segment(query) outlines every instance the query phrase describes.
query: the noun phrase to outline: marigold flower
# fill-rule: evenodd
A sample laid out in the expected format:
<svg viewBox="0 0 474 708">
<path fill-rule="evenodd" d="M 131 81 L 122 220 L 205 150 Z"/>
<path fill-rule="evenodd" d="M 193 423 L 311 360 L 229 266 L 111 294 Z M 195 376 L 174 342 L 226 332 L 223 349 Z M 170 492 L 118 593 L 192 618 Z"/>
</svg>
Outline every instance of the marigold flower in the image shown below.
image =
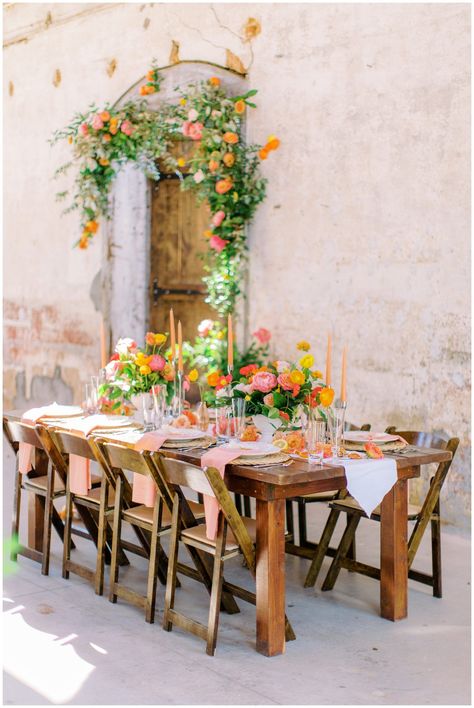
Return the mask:
<svg viewBox="0 0 474 708">
<path fill-rule="evenodd" d="M 305 368 L 310 369 L 314 364 L 314 358 L 311 354 L 307 354 L 301 358 L 299 363 L 302 368 Z"/>
<path fill-rule="evenodd" d="M 221 180 L 217 181 L 215 188 L 215 191 L 219 194 L 225 194 L 231 190 L 233 186 L 233 184 L 232 180 L 228 177 Z"/>
<path fill-rule="evenodd" d="M 297 343 L 297 349 L 303 351 L 307 352 L 310 348 L 310 344 L 306 341 L 305 340 L 301 340 L 301 341 Z"/>
<path fill-rule="evenodd" d="M 214 76 L 209 79 L 209 83 L 213 86 L 217 87 L 219 86 L 221 82 L 219 78 Z"/>
<path fill-rule="evenodd" d="M 142 365 L 139 369 L 141 375 L 147 375 L 151 373 L 151 369 L 150 366 L 146 365 Z"/>
<path fill-rule="evenodd" d="M 89 221 L 85 223 L 85 232 L 94 233 L 96 233 L 99 227 L 99 225 L 96 221 L 92 220 Z"/>
<path fill-rule="evenodd" d="M 304 384 L 305 380 L 305 376 L 302 371 L 297 370 L 293 370 L 290 374 L 290 379 L 293 384 Z"/>
<path fill-rule="evenodd" d="M 209 386 L 213 387 L 217 386 L 218 383 L 220 378 L 220 373 L 217 371 L 213 371 L 207 375 L 207 382 Z"/>
<path fill-rule="evenodd" d="M 223 159 L 224 164 L 229 168 L 233 166 L 235 162 L 235 155 L 229 152 L 224 154 Z"/>
<path fill-rule="evenodd" d="M 334 397 L 334 391 L 331 387 L 326 387 L 320 391 L 320 401 L 323 406 L 328 407 L 332 404 Z"/>
<path fill-rule="evenodd" d="M 241 100 L 237 100 L 235 104 L 235 111 L 237 114 L 241 114 L 245 112 L 246 106 L 245 101 Z"/>
<path fill-rule="evenodd" d="M 197 369 L 194 368 L 189 372 L 188 377 L 190 381 L 191 382 L 195 382 L 197 381 L 199 377 L 199 373 Z"/>
<path fill-rule="evenodd" d="M 225 142 L 229 144 L 235 144 L 239 142 L 239 138 L 238 134 L 235 133 L 230 131 L 226 131 L 222 136 L 224 141 Z"/>
</svg>

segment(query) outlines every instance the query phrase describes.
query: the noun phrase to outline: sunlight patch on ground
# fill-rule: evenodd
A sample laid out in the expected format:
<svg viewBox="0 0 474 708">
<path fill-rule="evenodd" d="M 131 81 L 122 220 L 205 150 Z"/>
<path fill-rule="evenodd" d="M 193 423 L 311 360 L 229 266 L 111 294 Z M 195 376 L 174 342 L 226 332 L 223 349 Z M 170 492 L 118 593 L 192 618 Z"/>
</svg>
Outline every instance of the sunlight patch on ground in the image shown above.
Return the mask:
<svg viewBox="0 0 474 708">
<path fill-rule="evenodd" d="M 4 613 L 3 619 L 4 639 L 5 645 L 8 649 L 4 656 L 4 669 L 17 680 L 39 693 L 46 699 L 55 704 L 70 702 L 94 670 L 95 666 L 79 657 L 71 643 L 79 635 L 71 634 L 63 638 L 44 632 L 29 625 L 20 612 L 25 606 L 18 605 Z"/>
</svg>

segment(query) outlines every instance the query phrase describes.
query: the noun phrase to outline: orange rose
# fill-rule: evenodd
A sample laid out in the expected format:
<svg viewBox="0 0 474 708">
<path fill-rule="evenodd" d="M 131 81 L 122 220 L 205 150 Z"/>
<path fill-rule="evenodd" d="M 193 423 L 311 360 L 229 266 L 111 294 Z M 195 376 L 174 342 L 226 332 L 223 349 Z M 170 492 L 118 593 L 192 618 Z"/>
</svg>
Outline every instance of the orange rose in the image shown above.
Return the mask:
<svg viewBox="0 0 474 708">
<path fill-rule="evenodd" d="M 289 433 L 286 437 L 286 441 L 288 445 L 288 451 L 294 452 L 298 450 L 302 450 L 304 446 L 304 438 L 300 432 Z"/>
<path fill-rule="evenodd" d="M 231 190 L 233 186 L 232 180 L 229 178 L 224 178 L 226 179 L 219 180 L 216 184 L 215 189 L 217 193 L 222 195 L 225 194 Z"/>
<path fill-rule="evenodd" d="M 263 160 L 267 159 L 268 155 L 268 151 L 266 148 L 262 148 L 261 150 L 260 148 L 259 155 L 260 159 Z"/>
<path fill-rule="evenodd" d="M 147 87 L 146 85 L 142 85 L 139 90 L 140 95 L 142 96 L 147 95 Z"/>
<path fill-rule="evenodd" d="M 209 83 L 213 86 L 219 86 L 221 82 L 219 78 L 217 77 L 212 77 L 209 79 Z"/>
<path fill-rule="evenodd" d="M 210 160 L 209 165 L 209 169 L 211 172 L 215 172 L 218 168 L 219 167 L 219 163 L 215 160 Z"/>
<path fill-rule="evenodd" d="M 110 134 L 115 135 L 118 131 L 118 119 L 116 118 L 111 118 L 109 126 L 109 130 Z"/>
<path fill-rule="evenodd" d="M 96 221 L 92 220 L 91 220 L 86 223 L 85 228 L 85 232 L 92 233 L 96 233 L 99 227 L 99 225 Z"/>
<path fill-rule="evenodd" d="M 221 377 L 220 373 L 218 371 L 214 371 L 207 375 L 207 381 L 209 386 L 213 387 L 217 386 Z"/>
<path fill-rule="evenodd" d="M 234 154 L 229 152 L 230 153 L 225 153 L 223 157 L 224 164 L 229 168 L 233 166 L 235 162 L 235 156 Z"/>
<path fill-rule="evenodd" d="M 109 133 L 105 133 L 103 136 L 103 142 L 105 142 L 107 143 L 111 141 L 112 137 L 113 136 Z"/>
<path fill-rule="evenodd" d="M 243 100 L 239 100 L 235 103 L 235 107 L 234 107 L 237 114 L 241 114 L 245 112 L 246 106 L 245 102 Z"/>
<path fill-rule="evenodd" d="M 104 111 L 99 114 L 99 115 L 102 121 L 104 122 L 108 122 L 110 119 L 110 114 L 108 111 Z"/>
<path fill-rule="evenodd" d="M 238 143 L 239 139 L 239 137 L 236 133 L 228 131 L 224 133 L 223 138 L 224 141 L 229 144 L 234 144 Z"/>
</svg>

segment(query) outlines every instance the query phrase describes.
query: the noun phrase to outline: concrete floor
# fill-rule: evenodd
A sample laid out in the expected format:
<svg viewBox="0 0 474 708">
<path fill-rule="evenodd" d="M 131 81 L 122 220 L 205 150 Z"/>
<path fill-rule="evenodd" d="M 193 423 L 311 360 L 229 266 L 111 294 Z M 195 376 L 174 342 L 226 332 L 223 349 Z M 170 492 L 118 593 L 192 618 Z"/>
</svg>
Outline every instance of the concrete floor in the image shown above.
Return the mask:
<svg viewBox="0 0 474 708">
<path fill-rule="evenodd" d="M 470 704 L 470 546 L 469 539 L 448 529 L 443 534 L 444 599 L 433 599 L 429 588 L 410 581 L 409 619 L 392 624 L 378 616 L 379 585 L 376 581 L 343 571 L 333 592 L 302 589 L 309 561 L 287 556 L 287 610 L 298 639 L 288 644 L 286 654 L 269 660 L 255 652 L 255 608 L 239 601 L 242 613 L 230 616 L 222 612 L 216 657 L 207 657 L 204 642 L 177 629 L 168 634 L 161 629 L 164 588 L 158 585 L 156 624 L 146 625 L 141 611 L 120 601 L 115 605 L 95 595 L 88 583 L 73 574 L 67 582 L 60 575 L 61 545 L 54 535 L 50 577 L 41 576 L 39 566 L 25 558 L 7 572 L 4 583 L 4 615 L 5 659 L 4 704 L 171 705 L 365 704 L 374 705 Z M 183 578 L 176 602 L 199 618 L 206 618 L 207 593 L 191 579 Z M 377 562 L 379 526 L 373 522 L 363 521 L 358 532 L 358 557 L 369 562 Z M 123 571 L 123 578 L 133 587 L 144 588 L 146 565 L 143 559 L 131 556 L 132 565 Z M 251 588 L 253 581 L 237 559 L 229 562 L 228 579 Z M 10 474 L 4 476 L 4 533 L 8 537 L 11 503 Z M 310 512 L 310 536 L 317 538 L 326 513 L 321 505 Z M 80 538 L 75 556 L 94 564 L 93 546 Z M 416 566 L 429 570 L 429 544 L 423 543 Z M 10 473 L 12 461 L 8 453 L 5 468 Z"/>
</svg>

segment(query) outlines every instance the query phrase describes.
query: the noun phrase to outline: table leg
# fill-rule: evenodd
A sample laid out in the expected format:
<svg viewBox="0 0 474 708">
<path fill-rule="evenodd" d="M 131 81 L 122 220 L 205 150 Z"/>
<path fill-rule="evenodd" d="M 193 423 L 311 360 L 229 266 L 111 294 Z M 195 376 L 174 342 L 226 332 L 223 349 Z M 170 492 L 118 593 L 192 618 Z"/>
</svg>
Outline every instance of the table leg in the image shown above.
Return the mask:
<svg viewBox="0 0 474 708">
<path fill-rule="evenodd" d="M 380 586 L 381 594 L 381 616 L 393 621 L 405 618 L 407 614 L 408 572 L 407 527 L 407 480 L 399 480 L 383 499 L 381 507 L 381 582 Z"/>
<path fill-rule="evenodd" d="M 284 539 L 285 517 L 285 505 L 284 500 L 265 501 L 256 499 L 256 508 L 257 542 L 256 551 L 256 601 L 257 635 L 257 651 L 267 656 L 272 656 L 284 653 L 285 649 L 285 546 Z"/>
</svg>

